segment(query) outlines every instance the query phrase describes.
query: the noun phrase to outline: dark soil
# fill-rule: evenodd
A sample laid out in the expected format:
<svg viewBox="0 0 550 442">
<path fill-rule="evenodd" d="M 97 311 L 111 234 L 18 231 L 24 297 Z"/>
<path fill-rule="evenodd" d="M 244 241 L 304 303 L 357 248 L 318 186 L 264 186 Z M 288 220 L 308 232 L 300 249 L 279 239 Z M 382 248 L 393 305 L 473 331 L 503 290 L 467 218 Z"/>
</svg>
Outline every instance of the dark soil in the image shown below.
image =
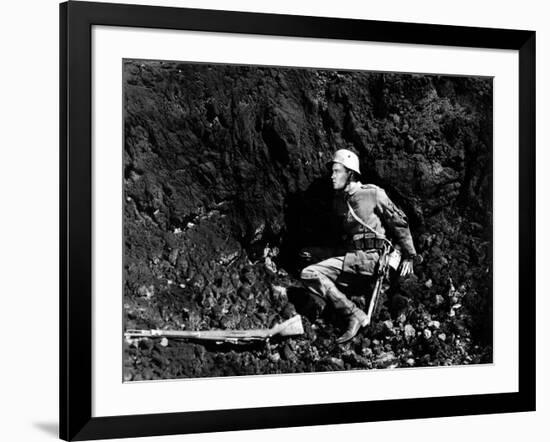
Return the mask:
<svg viewBox="0 0 550 442">
<path fill-rule="evenodd" d="M 126 329 L 165 329 L 188 330 L 267 328 L 301 312 L 306 334 L 293 338 L 277 338 L 265 343 L 237 345 L 154 339 L 125 340 L 125 381 L 136 380 L 484 363 L 492 362 L 492 79 L 481 78 L 196 64 L 128 60 L 124 62 L 125 123 L 124 164 L 125 214 L 124 312 Z M 326 165 L 333 152 L 344 147 L 358 152 L 366 181 L 380 185 L 408 215 L 417 250 L 425 260 L 415 267 L 415 276 L 401 281 L 391 300 L 386 290 L 380 311 L 371 325 L 345 346 L 334 344 L 345 325 L 323 301 L 308 294 L 296 279 L 303 264 L 297 258 L 301 247 L 335 245 L 338 232 L 331 214 L 331 194 Z M 353 300 L 365 306 L 366 298 L 360 295 Z"/>
</svg>

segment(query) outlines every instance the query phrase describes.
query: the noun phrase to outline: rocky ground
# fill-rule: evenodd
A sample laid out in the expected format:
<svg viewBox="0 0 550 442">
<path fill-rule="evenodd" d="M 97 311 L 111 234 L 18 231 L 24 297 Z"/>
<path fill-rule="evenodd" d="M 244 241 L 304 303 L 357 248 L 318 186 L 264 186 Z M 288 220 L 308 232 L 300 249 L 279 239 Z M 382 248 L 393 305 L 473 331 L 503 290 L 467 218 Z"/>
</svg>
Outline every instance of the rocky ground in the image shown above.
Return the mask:
<svg viewBox="0 0 550 442">
<path fill-rule="evenodd" d="M 130 60 L 124 62 L 125 101 L 124 210 L 125 260 L 124 299 L 125 329 L 163 329 L 192 330 L 267 328 L 300 312 L 306 334 L 292 338 L 276 338 L 264 343 L 237 345 L 154 339 L 124 340 L 125 381 L 174 378 L 485 363 L 492 361 L 492 79 L 479 78 L 235 66 Z M 334 245 L 338 234 L 331 212 L 331 195 L 326 166 L 332 152 L 340 148 L 352 149 L 360 155 L 366 182 L 379 184 L 408 215 L 417 249 L 425 260 L 415 268 L 415 276 L 402 281 L 391 299 L 384 293 L 380 310 L 372 325 L 345 346 L 334 344 L 344 325 L 322 301 L 307 294 L 296 278 L 303 264 L 297 258 L 301 247 Z M 353 300 L 363 306 L 366 298 L 356 295 Z"/>
</svg>

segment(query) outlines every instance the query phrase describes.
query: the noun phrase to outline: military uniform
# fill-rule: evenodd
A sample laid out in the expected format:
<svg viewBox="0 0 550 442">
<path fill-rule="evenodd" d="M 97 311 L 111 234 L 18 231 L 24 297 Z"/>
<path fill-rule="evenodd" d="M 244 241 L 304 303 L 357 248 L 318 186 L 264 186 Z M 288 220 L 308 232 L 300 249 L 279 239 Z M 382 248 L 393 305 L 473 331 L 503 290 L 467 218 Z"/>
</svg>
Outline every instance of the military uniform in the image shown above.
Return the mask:
<svg viewBox="0 0 550 442">
<path fill-rule="evenodd" d="M 332 302 L 335 308 L 340 310 L 347 315 L 352 315 L 359 310 L 354 303 L 335 287 L 341 278 L 343 274 L 351 274 L 372 276 L 375 272 L 382 248 L 387 237 L 393 238 L 395 248 L 399 248 L 405 258 L 413 258 L 416 254 L 406 215 L 391 201 L 384 190 L 374 185 L 355 182 L 344 191 L 344 197 L 336 200 L 335 205 L 335 210 L 343 219 L 343 228 L 346 235 L 344 248 L 340 254 L 304 268 L 300 276 L 311 291 Z"/>
</svg>

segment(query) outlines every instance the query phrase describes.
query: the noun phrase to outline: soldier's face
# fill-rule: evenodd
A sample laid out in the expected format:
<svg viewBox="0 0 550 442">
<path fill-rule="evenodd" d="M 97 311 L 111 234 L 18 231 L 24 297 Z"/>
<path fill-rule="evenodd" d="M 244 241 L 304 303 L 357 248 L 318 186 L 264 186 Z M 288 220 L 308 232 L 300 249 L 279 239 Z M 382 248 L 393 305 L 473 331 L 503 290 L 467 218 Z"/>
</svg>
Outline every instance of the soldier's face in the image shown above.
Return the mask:
<svg viewBox="0 0 550 442">
<path fill-rule="evenodd" d="M 340 163 L 333 163 L 332 168 L 331 180 L 334 190 L 343 190 L 346 186 L 349 175 L 349 171 Z"/>
</svg>

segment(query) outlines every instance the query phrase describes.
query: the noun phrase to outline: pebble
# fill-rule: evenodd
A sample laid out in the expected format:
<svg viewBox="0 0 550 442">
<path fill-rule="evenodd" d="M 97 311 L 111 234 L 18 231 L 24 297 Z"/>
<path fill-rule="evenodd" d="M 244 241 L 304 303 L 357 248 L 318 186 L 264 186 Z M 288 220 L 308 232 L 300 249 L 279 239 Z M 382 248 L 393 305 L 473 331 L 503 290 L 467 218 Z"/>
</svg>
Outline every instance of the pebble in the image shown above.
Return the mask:
<svg viewBox="0 0 550 442">
<path fill-rule="evenodd" d="M 168 345 L 168 339 L 165 337 L 163 337 L 160 342 L 160 345 L 164 347 L 167 347 Z"/>
<path fill-rule="evenodd" d="M 284 286 L 273 285 L 272 287 L 273 297 L 276 299 L 287 299 L 287 290 Z"/>
<path fill-rule="evenodd" d="M 386 329 L 392 330 L 393 328 L 393 322 L 391 320 L 387 320 L 383 322 L 385 323 L 383 324 L 388 328 Z"/>
<path fill-rule="evenodd" d="M 408 324 L 404 326 L 404 334 L 407 339 L 413 338 L 415 335 L 416 331 L 412 325 Z"/>
<path fill-rule="evenodd" d="M 377 368 L 389 368 L 389 366 L 393 364 L 396 360 L 396 356 L 391 352 L 384 352 L 379 355 L 375 360 L 375 364 Z"/>
<path fill-rule="evenodd" d="M 423 332 L 423 334 L 424 338 L 428 340 L 429 339 L 432 337 L 432 333 L 429 329 L 425 329 Z"/>
<path fill-rule="evenodd" d="M 447 340 L 446 339 L 446 334 L 444 333 L 440 333 L 439 335 L 438 333 L 438 338 L 443 341 Z"/>
<path fill-rule="evenodd" d="M 330 360 L 331 363 L 341 369 L 344 369 L 345 367 L 344 361 L 341 359 L 333 357 L 331 357 Z"/>
<path fill-rule="evenodd" d="M 364 357 L 371 357 L 373 354 L 373 352 L 371 348 L 367 347 L 362 349 L 362 353 Z"/>
<path fill-rule="evenodd" d="M 430 321 L 428 325 L 428 326 L 433 328 L 438 329 L 440 328 L 440 322 L 438 321 Z"/>
<path fill-rule="evenodd" d="M 296 360 L 296 356 L 288 344 L 286 344 L 283 349 L 283 354 L 286 360 L 292 361 Z"/>
<path fill-rule="evenodd" d="M 265 261 L 264 264 L 266 269 L 272 273 L 275 274 L 277 273 L 277 268 L 274 262 L 268 257 L 264 259 L 266 260 Z"/>
<path fill-rule="evenodd" d="M 320 359 L 320 355 L 318 350 L 317 347 L 313 346 L 312 348 L 311 346 L 311 356 L 314 362 L 318 362 Z"/>
<path fill-rule="evenodd" d="M 154 286 L 152 285 L 148 286 L 143 286 L 139 287 L 138 291 L 138 295 L 145 298 L 149 299 L 154 296 Z"/>
<path fill-rule="evenodd" d="M 411 367 L 415 365 L 415 360 L 413 358 L 409 358 L 408 360 L 407 358 L 406 364 Z"/>
<path fill-rule="evenodd" d="M 436 295 L 435 299 L 435 303 L 436 305 L 440 305 L 444 303 L 444 297 L 438 294 L 439 295 Z"/>
<path fill-rule="evenodd" d="M 177 260 L 179 253 L 179 249 L 176 248 L 172 250 L 169 255 L 169 261 L 172 265 L 176 265 Z"/>
<path fill-rule="evenodd" d="M 431 279 L 429 279 L 424 283 L 426 284 L 424 284 L 426 288 L 431 288 L 433 285 L 433 283 Z"/>
</svg>

